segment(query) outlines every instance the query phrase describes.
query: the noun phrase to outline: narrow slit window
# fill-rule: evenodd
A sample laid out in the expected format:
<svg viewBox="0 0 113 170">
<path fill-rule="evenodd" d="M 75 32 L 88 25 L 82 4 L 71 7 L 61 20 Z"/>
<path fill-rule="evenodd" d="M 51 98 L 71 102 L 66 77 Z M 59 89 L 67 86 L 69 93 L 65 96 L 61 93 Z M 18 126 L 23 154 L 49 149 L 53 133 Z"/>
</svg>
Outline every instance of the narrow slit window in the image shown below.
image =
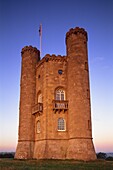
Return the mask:
<svg viewBox="0 0 113 170">
<path fill-rule="evenodd" d="M 89 119 L 88 122 L 88 130 L 91 130 L 91 123 Z"/>
<path fill-rule="evenodd" d="M 90 99 L 90 92 L 88 88 L 87 91 L 87 98 Z"/>
<path fill-rule="evenodd" d="M 38 103 L 42 103 L 42 95 L 41 92 L 38 96 Z"/>
<path fill-rule="evenodd" d="M 40 133 L 41 129 L 40 125 L 40 121 L 38 119 L 37 124 L 37 131 L 36 129 L 37 133 Z"/>
<path fill-rule="evenodd" d="M 88 70 L 88 62 L 85 62 L 85 70 L 89 71 Z"/>
</svg>

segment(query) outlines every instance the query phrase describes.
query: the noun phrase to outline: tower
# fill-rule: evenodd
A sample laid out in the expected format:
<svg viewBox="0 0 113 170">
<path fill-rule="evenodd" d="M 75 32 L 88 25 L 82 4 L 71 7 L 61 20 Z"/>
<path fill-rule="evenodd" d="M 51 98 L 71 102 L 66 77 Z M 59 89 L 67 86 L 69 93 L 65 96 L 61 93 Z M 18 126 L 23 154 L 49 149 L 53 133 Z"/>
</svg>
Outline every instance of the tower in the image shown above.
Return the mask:
<svg viewBox="0 0 113 170">
<path fill-rule="evenodd" d="M 32 156 L 36 159 L 66 159 L 66 154 L 68 138 L 67 123 L 67 111 L 68 113 L 66 97 L 67 81 L 67 74 L 66 76 L 67 68 L 67 64 L 66 57 L 62 56 L 58 56 L 52 55 L 47 54 L 38 64 L 37 62 L 36 83 L 36 102 L 33 111 L 32 115 L 33 114 L 35 118 L 35 139 L 34 156 Z M 40 110 L 38 106 L 42 106 Z M 65 123 L 66 121 L 66 126 L 64 125 Z M 62 122 L 62 126 L 60 126 L 61 124 Z M 62 100 L 61 98 L 62 95 Z M 41 100 L 39 99 L 42 98 Z"/>
<path fill-rule="evenodd" d="M 67 90 L 68 98 L 68 126 L 69 132 L 68 130 L 69 136 L 69 140 L 67 152 L 67 158 L 71 159 L 88 160 L 92 160 L 96 159 L 96 157 L 92 140 L 92 136 L 91 115 L 90 95 L 89 76 L 88 62 L 87 43 L 87 39 L 88 41 L 87 33 L 83 28 L 79 28 L 77 27 L 69 30 L 66 35 L 67 60 L 68 64 L 67 68 L 68 84 Z"/>
<path fill-rule="evenodd" d="M 40 61 L 40 52 L 35 48 L 31 46 L 27 46 L 22 49 L 22 61 L 21 76 L 20 101 L 19 124 L 19 136 L 18 143 L 16 151 L 15 158 L 20 159 L 28 159 L 32 158 L 39 159 L 65 159 L 88 160 L 95 160 L 96 156 L 93 144 L 92 137 L 91 109 L 90 98 L 89 71 L 88 67 L 88 63 L 87 40 L 88 40 L 87 33 L 83 28 L 77 27 L 69 30 L 66 35 L 66 46 L 67 56 L 53 55 L 46 54 Z"/>
<path fill-rule="evenodd" d="M 20 94 L 20 101 L 19 120 L 19 132 L 18 143 L 16 151 L 15 158 L 22 159 L 29 159 L 33 157 L 34 141 L 34 137 L 35 133 L 34 128 L 34 118 L 32 114 L 31 113 L 32 106 L 34 105 L 35 100 L 36 82 L 36 65 L 37 63 L 40 59 L 40 55 L 39 51 L 31 46 L 27 46 L 23 48 L 21 53 L 22 55 L 21 75 Z"/>
</svg>

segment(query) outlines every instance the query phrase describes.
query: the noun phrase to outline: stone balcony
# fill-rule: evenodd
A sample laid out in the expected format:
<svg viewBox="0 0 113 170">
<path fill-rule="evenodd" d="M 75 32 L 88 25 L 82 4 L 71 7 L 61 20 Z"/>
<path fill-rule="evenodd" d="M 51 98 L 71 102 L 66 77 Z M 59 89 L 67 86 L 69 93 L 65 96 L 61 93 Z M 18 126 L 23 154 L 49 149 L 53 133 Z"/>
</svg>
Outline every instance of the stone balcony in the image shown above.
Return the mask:
<svg viewBox="0 0 113 170">
<path fill-rule="evenodd" d="M 32 108 L 32 114 L 37 114 L 35 113 L 41 114 L 43 111 L 43 103 L 39 103 L 35 104 Z"/>
<path fill-rule="evenodd" d="M 64 113 L 67 109 L 68 111 L 68 101 L 64 100 L 53 100 L 53 109 L 56 114 L 57 110 L 59 112 L 64 111 Z"/>
</svg>

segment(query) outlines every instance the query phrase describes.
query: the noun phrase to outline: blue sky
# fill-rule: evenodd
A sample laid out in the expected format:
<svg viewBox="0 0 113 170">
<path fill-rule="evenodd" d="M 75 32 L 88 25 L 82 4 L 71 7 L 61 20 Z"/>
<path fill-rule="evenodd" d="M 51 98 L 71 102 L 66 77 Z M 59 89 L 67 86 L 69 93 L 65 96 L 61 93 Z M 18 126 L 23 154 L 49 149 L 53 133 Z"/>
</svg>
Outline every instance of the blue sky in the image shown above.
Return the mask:
<svg viewBox="0 0 113 170">
<path fill-rule="evenodd" d="M 0 0 L 0 151 L 15 151 L 18 135 L 19 104 L 20 86 L 21 60 L 21 50 L 24 46 L 29 45 L 36 46 L 39 50 L 39 35 L 38 31 L 40 23 L 42 23 L 42 58 L 47 53 L 51 54 L 55 54 L 66 55 L 65 35 L 68 30 L 77 26 L 85 28 L 88 33 L 88 50 L 89 62 L 90 76 L 91 98 L 92 119 L 93 133 L 93 139 L 96 151 L 107 152 L 113 152 L 113 1 L 111 0 L 59 0 L 17 0 L 19 1 L 11 0 Z"/>
</svg>

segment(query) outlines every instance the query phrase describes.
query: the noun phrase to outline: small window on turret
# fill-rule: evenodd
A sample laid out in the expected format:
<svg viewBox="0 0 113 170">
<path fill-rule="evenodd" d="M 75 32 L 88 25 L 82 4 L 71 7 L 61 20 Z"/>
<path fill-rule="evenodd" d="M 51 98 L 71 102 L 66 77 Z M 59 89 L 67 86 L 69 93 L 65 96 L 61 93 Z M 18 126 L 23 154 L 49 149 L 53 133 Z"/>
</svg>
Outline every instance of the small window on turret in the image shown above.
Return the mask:
<svg viewBox="0 0 113 170">
<path fill-rule="evenodd" d="M 90 92 L 88 88 L 87 91 L 87 98 L 90 99 Z"/>
<path fill-rule="evenodd" d="M 37 133 L 40 133 L 41 129 L 40 125 L 40 121 L 38 119 L 37 124 L 37 128 L 36 129 Z"/>
<path fill-rule="evenodd" d="M 88 70 L 88 62 L 85 62 L 85 70 L 89 71 Z"/>
<path fill-rule="evenodd" d="M 91 130 L 91 123 L 89 119 L 88 122 L 88 130 Z"/>
<path fill-rule="evenodd" d="M 42 93 L 39 93 L 38 96 L 38 103 L 42 103 Z"/>
<path fill-rule="evenodd" d="M 60 75 L 64 72 L 62 70 L 58 70 L 58 72 Z"/>
</svg>

